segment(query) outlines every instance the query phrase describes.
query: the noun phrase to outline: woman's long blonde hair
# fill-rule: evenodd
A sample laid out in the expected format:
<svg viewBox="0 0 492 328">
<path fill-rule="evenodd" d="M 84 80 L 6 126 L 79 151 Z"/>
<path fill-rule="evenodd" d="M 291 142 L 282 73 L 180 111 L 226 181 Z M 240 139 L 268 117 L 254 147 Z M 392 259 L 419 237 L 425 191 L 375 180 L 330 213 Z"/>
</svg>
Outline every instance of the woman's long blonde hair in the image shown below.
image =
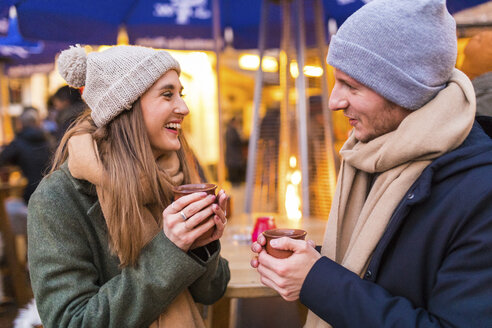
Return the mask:
<svg viewBox="0 0 492 328">
<path fill-rule="evenodd" d="M 103 165 L 107 179 L 103 183 L 103 188 L 108 191 L 109 202 L 111 206 L 110 217 L 106 218 L 110 239 L 110 249 L 119 256 L 122 267 L 136 265 L 139 254 L 143 245 L 143 235 L 141 227 L 144 196 L 142 177 L 147 179 L 152 198 L 152 204 L 156 204 L 151 210 L 158 218 L 158 225 L 162 227 L 162 210 L 172 202 L 173 197 L 171 179 L 165 175 L 167 179 L 159 179 L 159 172 L 162 172 L 155 160 L 147 134 L 139 101 L 137 101 L 130 110 L 124 111 L 105 126 L 97 128 L 90 115 L 91 111 L 87 110 L 76 120 L 63 137 L 56 151 L 50 173 L 58 169 L 68 159 L 68 140 L 75 135 L 90 133 L 97 144 L 99 156 Z M 183 184 L 200 182 L 195 159 L 183 135 L 179 134 L 179 140 L 182 146 L 177 152 L 181 169 L 184 175 Z M 145 199 L 149 199 L 149 195 L 145 195 Z"/>
</svg>

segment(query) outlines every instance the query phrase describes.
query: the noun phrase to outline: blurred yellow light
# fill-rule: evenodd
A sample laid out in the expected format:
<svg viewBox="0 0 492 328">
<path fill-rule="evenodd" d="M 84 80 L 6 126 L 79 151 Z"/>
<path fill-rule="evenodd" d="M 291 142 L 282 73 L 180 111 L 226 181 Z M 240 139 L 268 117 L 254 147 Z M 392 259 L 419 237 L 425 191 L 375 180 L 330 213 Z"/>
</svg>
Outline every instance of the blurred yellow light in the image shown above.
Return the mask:
<svg viewBox="0 0 492 328">
<path fill-rule="evenodd" d="M 263 71 L 268 72 L 277 72 L 278 70 L 278 63 L 275 57 L 267 56 L 266 55 L 263 59 L 262 66 Z"/>
<path fill-rule="evenodd" d="M 297 185 L 301 182 L 301 172 L 298 170 L 297 170 L 292 174 L 291 179 L 292 184 Z"/>
<path fill-rule="evenodd" d="M 259 64 L 259 56 L 254 55 L 250 55 L 244 54 L 246 55 L 241 55 L 239 58 L 239 65 L 241 69 L 248 70 L 255 70 L 258 68 Z"/>
<path fill-rule="evenodd" d="M 129 45 L 129 38 L 125 27 L 121 26 L 119 29 L 117 37 L 117 45 Z"/>
<path fill-rule="evenodd" d="M 291 168 L 295 168 L 296 167 L 297 161 L 295 156 L 291 156 L 289 159 L 289 164 Z"/>
<path fill-rule="evenodd" d="M 239 65 L 241 69 L 248 70 L 257 70 L 259 66 L 259 56 L 250 54 L 244 54 L 239 57 Z M 263 71 L 268 72 L 277 72 L 278 68 L 278 63 L 275 57 L 269 56 L 263 56 L 262 67 Z"/>
<path fill-rule="evenodd" d="M 309 77 L 318 77 L 322 76 L 323 72 L 323 70 L 321 67 L 317 66 L 306 65 L 303 70 L 304 74 Z M 290 64 L 290 73 L 293 78 L 297 78 L 299 75 L 299 70 L 298 65 L 296 61 L 292 61 Z"/>
<path fill-rule="evenodd" d="M 102 45 L 100 46 L 99 46 L 97 51 L 100 52 L 101 52 L 108 49 L 113 47 L 114 46 L 106 45 Z"/>
<path fill-rule="evenodd" d="M 323 72 L 323 70 L 321 67 L 317 66 L 312 66 L 306 65 L 308 66 L 304 66 L 304 74 L 307 76 L 314 77 L 318 77 L 322 76 Z"/>
<path fill-rule="evenodd" d="M 297 62 L 294 61 L 290 63 L 290 73 L 293 78 L 297 78 L 299 75 L 299 71 Z"/>
<path fill-rule="evenodd" d="M 301 202 L 300 197 L 299 197 L 297 188 L 292 184 L 288 184 L 286 191 L 285 206 L 287 214 L 287 218 L 290 220 L 294 221 L 298 221 L 302 218 L 302 214 L 300 210 Z"/>
</svg>

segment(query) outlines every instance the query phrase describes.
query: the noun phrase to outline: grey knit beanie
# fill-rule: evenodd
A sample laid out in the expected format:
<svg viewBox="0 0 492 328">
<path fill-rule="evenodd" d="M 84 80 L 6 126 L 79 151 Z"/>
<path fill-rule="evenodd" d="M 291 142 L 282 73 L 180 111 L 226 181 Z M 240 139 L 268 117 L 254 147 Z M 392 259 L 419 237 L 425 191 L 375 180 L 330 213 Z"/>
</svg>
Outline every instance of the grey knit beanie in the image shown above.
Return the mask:
<svg viewBox="0 0 492 328">
<path fill-rule="evenodd" d="M 457 48 L 456 23 L 447 10 L 445 0 L 374 0 L 358 10 L 345 21 L 331 41 L 327 60 L 329 64 L 342 71 L 387 99 L 405 108 L 412 110 L 418 109 L 428 102 L 445 86 L 451 75 L 456 62 Z"/>
<path fill-rule="evenodd" d="M 97 127 L 104 126 L 124 110 L 130 109 L 133 103 L 165 73 L 173 68 L 180 75 L 180 64 L 166 51 L 137 46 L 116 46 L 101 52 L 92 52 L 87 55 L 84 49 L 79 46 L 75 46 L 62 52 L 58 59 L 58 69 L 61 75 L 71 87 L 84 87 L 82 97 L 92 110 L 91 115 Z"/>
</svg>

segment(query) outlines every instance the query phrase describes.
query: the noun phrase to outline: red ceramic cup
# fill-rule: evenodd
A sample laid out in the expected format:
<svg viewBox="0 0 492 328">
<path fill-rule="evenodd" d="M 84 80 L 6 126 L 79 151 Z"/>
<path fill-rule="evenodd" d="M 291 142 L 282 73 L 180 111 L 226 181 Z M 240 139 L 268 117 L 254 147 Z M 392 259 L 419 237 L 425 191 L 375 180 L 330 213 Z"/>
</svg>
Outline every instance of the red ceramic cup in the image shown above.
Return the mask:
<svg viewBox="0 0 492 328">
<path fill-rule="evenodd" d="M 258 217 L 256 220 L 254 228 L 252 234 L 252 242 L 256 242 L 257 240 L 258 235 L 259 235 L 265 231 L 268 230 L 276 228 L 274 217 L 270 216 L 266 216 L 264 217 Z"/>
<path fill-rule="evenodd" d="M 293 239 L 304 240 L 307 233 L 305 230 L 297 229 L 273 229 L 262 232 L 266 239 L 266 250 L 268 254 L 274 257 L 283 259 L 291 256 L 293 252 L 289 250 L 282 250 L 274 248 L 270 245 L 270 240 L 284 237 L 288 237 Z"/>
<path fill-rule="evenodd" d="M 198 192 L 205 192 L 210 195 L 215 195 L 215 192 L 218 185 L 207 183 L 204 184 L 187 184 L 178 186 L 173 188 L 174 200 L 176 200 L 183 196 Z M 199 239 L 205 239 L 211 236 L 213 232 L 215 227 L 212 227 L 203 234 Z M 201 222 L 198 226 L 206 222 L 211 219 L 213 220 L 214 214 Z M 216 199 L 216 204 L 218 201 Z"/>
</svg>

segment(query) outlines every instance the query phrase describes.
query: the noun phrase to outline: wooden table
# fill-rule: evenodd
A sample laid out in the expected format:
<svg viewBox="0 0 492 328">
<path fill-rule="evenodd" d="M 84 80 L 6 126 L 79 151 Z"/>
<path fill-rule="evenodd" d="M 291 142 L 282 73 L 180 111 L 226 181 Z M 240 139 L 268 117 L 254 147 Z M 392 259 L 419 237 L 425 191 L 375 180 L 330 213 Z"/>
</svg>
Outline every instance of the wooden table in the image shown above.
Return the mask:
<svg viewBox="0 0 492 328">
<path fill-rule="evenodd" d="M 215 328 L 229 327 L 231 323 L 235 322 L 235 314 L 231 306 L 231 301 L 240 298 L 254 298 L 278 296 L 277 292 L 261 283 L 259 274 L 250 265 L 250 261 L 254 255 L 250 248 L 251 242 L 240 241 L 238 237 L 243 233 L 252 232 L 247 227 L 252 225 L 252 223 L 248 224 L 248 218 L 245 214 L 230 220 L 223 237 L 221 239 L 222 250 L 221 255 L 228 260 L 231 273 L 231 278 L 224 297 L 215 304 L 212 309 L 211 317 L 208 322 L 208 326 Z M 307 239 L 313 239 L 318 245 L 322 242 L 326 221 L 312 218 L 301 219 L 299 222 L 291 222 L 284 218 L 273 215 L 276 220 L 276 224 L 278 228 L 299 228 L 307 231 Z M 253 215 L 254 219 L 261 215 Z"/>
</svg>

